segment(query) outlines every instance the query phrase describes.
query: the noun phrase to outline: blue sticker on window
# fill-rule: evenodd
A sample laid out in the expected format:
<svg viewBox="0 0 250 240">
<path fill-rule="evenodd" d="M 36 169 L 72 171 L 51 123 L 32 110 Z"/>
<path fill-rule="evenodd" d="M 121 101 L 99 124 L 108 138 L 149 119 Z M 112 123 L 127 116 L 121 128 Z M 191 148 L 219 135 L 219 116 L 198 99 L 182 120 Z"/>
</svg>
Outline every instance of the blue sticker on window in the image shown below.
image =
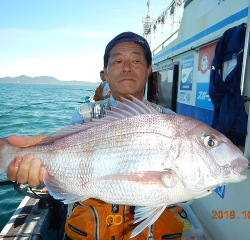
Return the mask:
<svg viewBox="0 0 250 240">
<path fill-rule="evenodd" d="M 224 198 L 225 192 L 225 185 L 217 187 L 214 191 L 222 198 Z"/>
</svg>

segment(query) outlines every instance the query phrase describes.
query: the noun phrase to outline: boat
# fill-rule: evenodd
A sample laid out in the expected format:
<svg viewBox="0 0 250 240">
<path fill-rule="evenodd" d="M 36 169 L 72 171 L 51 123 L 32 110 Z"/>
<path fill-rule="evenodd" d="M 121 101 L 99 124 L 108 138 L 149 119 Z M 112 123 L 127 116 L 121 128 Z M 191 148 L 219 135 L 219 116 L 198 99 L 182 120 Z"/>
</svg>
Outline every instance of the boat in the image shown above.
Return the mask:
<svg viewBox="0 0 250 240">
<path fill-rule="evenodd" d="M 210 76 L 213 70 L 213 61 L 217 44 L 223 38 L 225 32 L 231 31 L 234 28 L 244 26 L 245 31 L 240 82 L 240 94 L 242 97 L 246 113 L 249 114 L 249 105 L 250 85 L 249 76 L 250 72 L 249 63 L 249 33 L 250 21 L 249 16 L 250 6 L 248 0 L 189 0 L 185 1 L 172 1 L 171 5 L 156 19 L 162 19 L 164 14 L 180 4 L 184 4 L 184 11 L 179 29 L 170 36 L 166 37 L 166 41 L 153 50 L 152 75 L 149 79 L 147 94 L 147 99 L 169 108 L 178 114 L 185 115 L 195 118 L 211 126 L 213 122 L 214 114 L 214 109 L 209 92 L 211 88 L 210 83 Z M 203 231 L 203 239 L 211 240 L 232 239 L 249 239 L 249 223 L 250 215 L 249 206 L 250 194 L 248 190 L 250 183 L 249 167 L 242 172 L 248 176 L 247 180 L 236 184 L 232 184 L 216 189 L 216 192 L 206 197 L 194 201 L 190 206 L 196 216 L 201 224 Z M 237 146 L 244 152 L 244 156 L 249 160 L 250 142 L 250 133 L 243 137 L 243 144 Z M 249 129 L 249 119 L 246 125 Z"/>
<path fill-rule="evenodd" d="M 227 30 L 243 25 L 245 29 L 245 41 L 242 62 L 240 89 L 246 112 L 249 113 L 250 87 L 249 75 L 250 71 L 248 58 L 250 21 L 250 5 L 249 0 L 191 0 L 181 1 L 173 0 L 170 4 L 156 20 L 161 24 L 166 17 L 174 14 L 177 8 L 182 6 L 184 10 L 178 30 L 172 31 L 170 36 L 166 36 L 166 40 L 152 51 L 153 55 L 152 74 L 145 90 L 145 99 L 171 109 L 177 113 L 195 118 L 209 125 L 213 123 L 214 109 L 209 91 L 210 74 L 212 70 L 212 64 L 217 44 Z M 250 194 L 248 190 L 250 183 L 249 167 L 243 171 L 248 177 L 246 181 L 217 188 L 215 192 L 208 196 L 191 202 L 182 208 L 187 212 L 192 228 L 183 232 L 182 240 L 197 239 L 202 240 L 241 239 L 249 239 L 249 223 L 250 215 L 249 206 Z M 1 233 L 0 238 L 25 239 L 67 239 L 64 230 L 64 223 L 66 216 L 66 209 L 62 203 L 52 200 L 47 193 L 42 190 L 42 186 L 32 190 L 24 186 L 15 184 L 15 188 L 27 195 L 21 203 Z M 249 160 L 250 142 L 250 133 L 244 137 L 244 144 L 239 146 Z M 147 19 L 144 29 L 147 38 L 154 30 L 154 22 Z"/>
<path fill-rule="evenodd" d="M 64 227 L 67 211 L 66 205 L 50 196 L 42 184 L 35 188 L 31 188 L 22 184 L 18 184 L 17 182 L 13 182 L 14 188 L 18 192 L 24 194 L 25 196 L 8 222 L 2 230 L 0 234 L 0 239 L 33 239 L 31 240 L 40 239 L 67 239 L 65 234 Z M 12 184 L 9 182 L 5 184 Z"/>
</svg>

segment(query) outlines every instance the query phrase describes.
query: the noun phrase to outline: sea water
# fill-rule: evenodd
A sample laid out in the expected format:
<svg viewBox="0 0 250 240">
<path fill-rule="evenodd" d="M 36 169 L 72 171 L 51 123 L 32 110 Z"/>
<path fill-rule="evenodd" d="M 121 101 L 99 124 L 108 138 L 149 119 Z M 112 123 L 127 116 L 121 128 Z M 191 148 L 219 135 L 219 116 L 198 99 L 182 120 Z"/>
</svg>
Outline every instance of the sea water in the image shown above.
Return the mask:
<svg viewBox="0 0 250 240">
<path fill-rule="evenodd" d="M 63 127 L 67 126 L 74 111 L 84 100 L 84 96 L 93 96 L 96 85 L 91 86 L 77 85 L 57 85 L 25 84 L 14 84 L 0 83 L 0 138 L 6 139 L 10 135 L 24 135 L 28 136 L 40 134 L 51 134 L 59 130 Z M 18 193 L 13 189 L 13 185 L 6 186 L 0 186 L 0 232 L 12 215 L 24 197 L 24 195 Z M 8 180 L 5 173 L 0 174 L 0 181 Z"/>
</svg>

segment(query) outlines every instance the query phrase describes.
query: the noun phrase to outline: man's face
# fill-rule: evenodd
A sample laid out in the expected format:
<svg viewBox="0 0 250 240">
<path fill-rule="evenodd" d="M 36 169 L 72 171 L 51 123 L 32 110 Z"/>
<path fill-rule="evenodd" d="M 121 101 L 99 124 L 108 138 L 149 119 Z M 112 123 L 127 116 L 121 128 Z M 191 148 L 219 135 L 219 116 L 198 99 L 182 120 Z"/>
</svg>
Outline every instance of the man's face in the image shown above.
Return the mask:
<svg viewBox="0 0 250 240">
<path fill-rule="evenodd" d="M 143 90 L 147 81 L 148 81 L 148 77 L 151 71 L 151 65 L 147 68 L 147 62 L 145 56 L 144 51 L 142 46 L 133 42 L 124 42 L 116 45 L 111 49 L 110 53 L 110 57 L 108 63 L 107 68 L 103 68 L 105 73 L 113 96 L 116 100 L 120 100 L 120 97 L 130 98 L 129 95 L 133 96 L 142 101 L 143 94 Z"/>
<path fill-rule="evenodd" d="M 103 82 L 106 81 L 106 77 L 104 73 L 100 73 L 100 77 Z"/>
</svg>

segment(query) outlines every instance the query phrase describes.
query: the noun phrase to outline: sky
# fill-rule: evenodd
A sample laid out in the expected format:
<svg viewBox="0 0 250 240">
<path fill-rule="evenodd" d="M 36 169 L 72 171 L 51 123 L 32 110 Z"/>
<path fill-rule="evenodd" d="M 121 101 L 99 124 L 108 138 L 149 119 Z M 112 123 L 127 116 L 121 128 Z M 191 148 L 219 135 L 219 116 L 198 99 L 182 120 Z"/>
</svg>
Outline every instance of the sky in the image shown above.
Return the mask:
<svg viewBox="0 0 250 240">
<path fill-rule="evenodd" d="M 26 75 L 31 77 L 42 76 L 51 76 L 63 81 L 76 80 L 81 81 L 100 82 L 99 72 L 103 69 L 103 56 L 105 48 L 109 41 L 117 35 L 125 31 L 131 31 L 143 36 L 143 27 L 142 18 L 148 14 L 147 0 L 128 0 L 124 1 L 106 0 L 94 0 L 90 1 L 82 0 L 0 0 L 0 77 L 16 77 L 22 75 Z M 173 0 L 150 0 L 150 14 L 151 18 L 157 18 L 170 4 Z M 157 30 L 155 37 L 151 36 L 151 50 L 153 50 L 170 35 L 171 29 L 168 18 L 161 34 L 161 30 Z"/>
</svg>

